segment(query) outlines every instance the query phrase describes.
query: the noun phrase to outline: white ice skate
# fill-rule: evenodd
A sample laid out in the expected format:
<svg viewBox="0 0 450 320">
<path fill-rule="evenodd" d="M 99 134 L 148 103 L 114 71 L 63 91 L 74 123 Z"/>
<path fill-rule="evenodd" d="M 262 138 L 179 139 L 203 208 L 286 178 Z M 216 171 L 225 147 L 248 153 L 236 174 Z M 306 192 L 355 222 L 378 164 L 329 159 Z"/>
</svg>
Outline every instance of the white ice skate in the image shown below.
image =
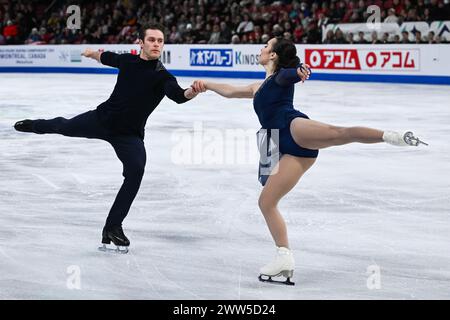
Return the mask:
<svg viewBox="0 0 450 320">
<path fill-rule="evenodd" d="M 260 270 L 260 274 L 258 279 L 263 282 L 268 282 L 282 284 L 290 285 L 294 285 L 296 283 L 291 282 L 290 279 L 293 275 L 295 263 L 292 253 L 288 248 L 282 247 L 277 247 L 277 255 L 275 259 L 271 262 L 264 266 Z M 282 276 L 288 279 L 281 281 L 273 280 L 272 277 L 276 277 L 278 276 Z"/>
<path fill-rule="evenodd" d="M 423 144 L 427 146 L 429 145 L 418 138 L 414 136 L 414 135 L 411 131 L 407 131 L 402 133 L 391 131 L 385 131 L 383 135 L 383 140 L 387 143 L 397 146 L 418 146 L 419 144 Z"/>
</svg>

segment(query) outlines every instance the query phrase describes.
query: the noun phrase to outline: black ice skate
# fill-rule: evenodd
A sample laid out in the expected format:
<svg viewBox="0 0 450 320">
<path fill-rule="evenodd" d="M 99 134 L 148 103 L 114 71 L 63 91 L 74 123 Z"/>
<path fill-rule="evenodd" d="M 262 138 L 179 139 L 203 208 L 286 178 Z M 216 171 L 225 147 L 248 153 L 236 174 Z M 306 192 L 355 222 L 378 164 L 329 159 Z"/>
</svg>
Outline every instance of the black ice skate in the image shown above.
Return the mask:
<svg viewBox="0 0 450 320">
<path fill-rule="evenodd" d="M 102 234 L 102 247 L 97 248 L 101 251 L 120 253 L 124 254 L 128 253 L 128 246 L 130 245 L 130 241 L 128 239 L 125 235 L 121 226 L 115 226 L 108 229 L 104 228 Z M 112 242 L 117 248 L 112 248 L 108 246 Z"/>
<path fill-rule="evenodd" d="M 33 130 L 32 126 L 33 120 L 31 120 L 25 119 L 27 120 L 22 120 L 15 123 L 14 126 L 15 130 L 22 132 L 33 132 Z"/>
</svg>

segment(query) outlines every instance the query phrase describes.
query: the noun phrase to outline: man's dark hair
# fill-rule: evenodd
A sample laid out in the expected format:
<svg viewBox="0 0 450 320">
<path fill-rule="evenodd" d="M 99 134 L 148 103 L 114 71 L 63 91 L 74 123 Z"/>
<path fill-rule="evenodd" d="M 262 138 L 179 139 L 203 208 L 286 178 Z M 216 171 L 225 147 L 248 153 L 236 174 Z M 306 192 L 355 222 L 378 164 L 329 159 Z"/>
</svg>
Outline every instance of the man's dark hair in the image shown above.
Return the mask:
<svg viewBox="0 0 450 320">
<path fill-rule="evenodd" d="M 138 33 L 138 38 L 143 41 L 144 41 L 146 33 L 146 30 L 150 30 L 148 29 L 154 30 L 158 30 L 162 32 L 164 35 L 164 27 L 162 24 L 156 23 L 150 23 L 148 24 L 144 24 L 140 26 Z"/>
</svg>

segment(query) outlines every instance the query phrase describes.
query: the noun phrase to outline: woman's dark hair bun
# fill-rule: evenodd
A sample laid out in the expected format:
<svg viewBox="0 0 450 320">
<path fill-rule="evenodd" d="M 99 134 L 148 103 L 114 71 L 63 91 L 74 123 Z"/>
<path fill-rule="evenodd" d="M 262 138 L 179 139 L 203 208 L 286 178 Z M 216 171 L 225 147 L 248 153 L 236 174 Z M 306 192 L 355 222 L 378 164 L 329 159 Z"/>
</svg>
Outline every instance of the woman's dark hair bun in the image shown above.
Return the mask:
<svg viewBox="0 0 450 320">
<path fill-rule="evenodd" d="M 277 40 L 273 46 L 272 51 L 276 53 L 278 57 L 277 64 L 275 68 L 275 72 L 279 71 L 282 68 L 296 68 L 300 64 L 300 60 L 297 55 L 297 51 L 295 45 L 292 41 L 281 38 L 276 38 Z"/>
</svg>

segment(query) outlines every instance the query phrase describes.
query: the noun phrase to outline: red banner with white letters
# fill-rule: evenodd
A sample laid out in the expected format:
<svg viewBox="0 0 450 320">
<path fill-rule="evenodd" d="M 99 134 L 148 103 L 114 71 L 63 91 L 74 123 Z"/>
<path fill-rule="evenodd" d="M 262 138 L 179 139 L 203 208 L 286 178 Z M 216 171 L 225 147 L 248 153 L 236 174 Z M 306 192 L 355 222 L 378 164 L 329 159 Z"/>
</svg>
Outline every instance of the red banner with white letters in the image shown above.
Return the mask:
<svg viewBox="0 0 450 320">
<path fill-rule="evenodd" d="M 310 65 L 313 69 L 342 70 L 380 71 L 416 71 L 420 70 L 420 51 L 416 49 L 361 49 L 305 49 L 305 62 Z"/>
</svg>

